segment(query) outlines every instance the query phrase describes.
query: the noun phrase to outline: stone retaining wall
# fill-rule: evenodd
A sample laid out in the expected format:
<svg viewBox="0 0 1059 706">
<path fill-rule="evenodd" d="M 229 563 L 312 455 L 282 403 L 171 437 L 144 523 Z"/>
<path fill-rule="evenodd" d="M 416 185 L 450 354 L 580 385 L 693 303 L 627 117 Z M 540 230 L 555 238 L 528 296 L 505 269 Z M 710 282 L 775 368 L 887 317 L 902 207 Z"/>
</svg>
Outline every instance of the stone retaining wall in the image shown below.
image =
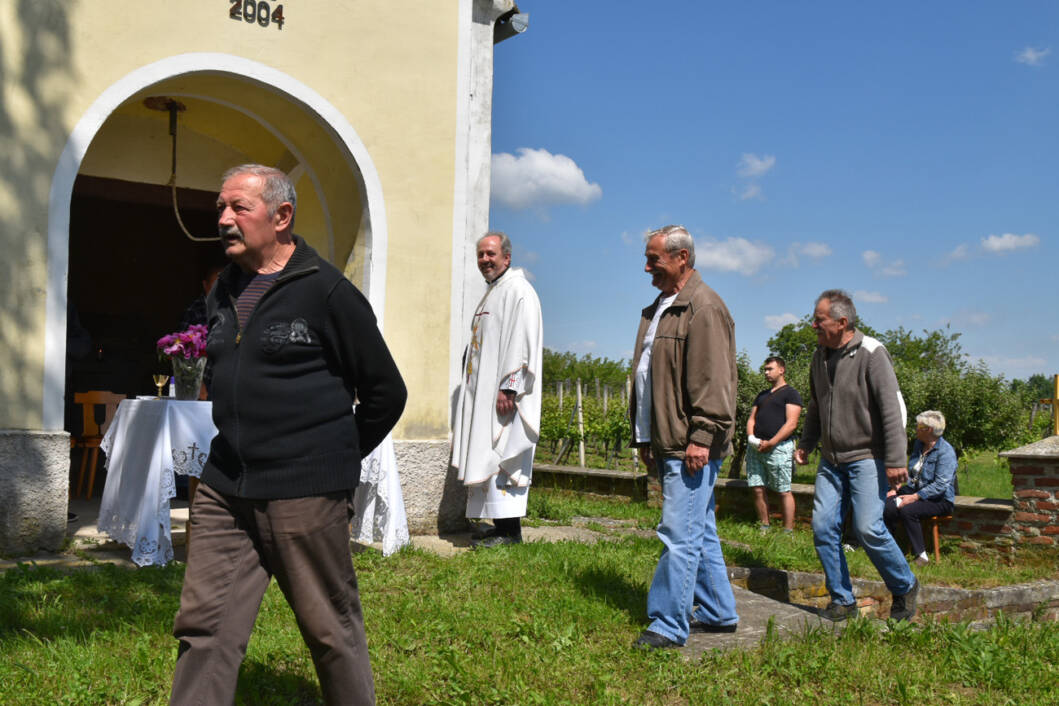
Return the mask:
<svg viewBox="0 0 1059 706">
<path fill-rule="evenodd" d="M 1013 498 L 995 499 L 957 495 L 952 520 L 940 524 L 939 531 L 943 537 L 959 538 L 959 547 L 970 552 L 985 548 L 1007 551 L 1020 544 L 1059 547 L 1059 436 L 1052 436 L 1033 444 L 998 454 L 1009 461 L 1013 482 Z M 534 466 L 534 483 L 546 487 L 560 487 L 604 494 L 616 494 L 639 498 L 645 495 L 651 504 L 660 505 L 660 489 L 656 477 L 644 474 L 539 464 Z M 749 522 L 756 521 L 752 492 L 744 479 L 719 478 L 716 484 L 717 513 L 722 516 L 745 518 Z M 791 484 L 796 506 L 796 519 L 806 522 L 811 520 L 814 486 L 805 484 Z M 769 492 L 770 510 L 779 511 L 776 496 Z"/>
<path fill-rule="evenodd" d="M 917 622 L 928 616 L 943 617 L 950 621 L 995 619 L 1000 612 L 1009 617 L 1054 621 L 1059 619 L 1059 580 L 1043 580 L 1028 583 L 984 589 L 964 589 L 923 585 L 919 592 Z M 729 567 L 729 576 L 734 584 L 779 601 L 821 609 L 827 605 L 829 598 L 822 574 L 761 568 Z M 882 582 L 856 578 L 852 581 L 861 615 L 879 618 L 888 618 L 892 597 Z"/>
<path fill-rule="evenodd" d="M 952 520 L 941 524 L 938 530 L 943 537 L 959 538 L 961 547 L 968 550 L 976 550 L 984 546 L 1009 547 L 1015 543 L 1011 536 L 1011 521 L 1014 510 L 1013 500 L 993 499 L 969 496 L 957 496 Z M 717 482 L 715 489 L 718 515 L 739 517 L 751 521 L 756 521 L 756 513 L 753 506 L 753 492 L 744 479 L 721 478 Z M 796 519 L 807 523 L 811 520 L 814 486 L 806 484 L 791 484 L 796 506 Z M 778 505 L 775 494 L 769 493 L 770 508 L 778 518 Z"/>
<path fill-rule="evenodd" d="M 1039 442 L 999 454 L 1009 460 L 1014 488 L 1014 513 L 1005 528 L 1013 543 L 1019 543 L 1052 546 L 1059 544 L 1059 436 L 1053 436 Z"/>
</svg>

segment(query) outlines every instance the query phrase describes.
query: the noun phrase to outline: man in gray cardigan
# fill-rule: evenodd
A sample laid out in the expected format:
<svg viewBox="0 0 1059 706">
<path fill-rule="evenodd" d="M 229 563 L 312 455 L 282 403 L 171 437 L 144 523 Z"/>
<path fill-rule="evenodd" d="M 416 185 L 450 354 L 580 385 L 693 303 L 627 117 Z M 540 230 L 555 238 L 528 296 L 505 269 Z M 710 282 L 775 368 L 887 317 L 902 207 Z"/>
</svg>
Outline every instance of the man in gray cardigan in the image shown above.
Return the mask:
<svg viewBox="0 0 1059 706">
<path fill-rule="evenodd" d="M 842 290 L 825 290 L 816 301 L 812 326 L 816 330 L 819 343 L 811 362 L 810 396 L 803 434 L 794 459 L 803 466 L 819 441 L 822 450 L 816 478 L 813 517 L 814 544 L 824 570 L 831 601 L 820 615 L 836 622 L 858 613 L 841 541 L 843 520 L 850 507 L 858 539 L 893 595 L 890 617 L 906 621 L 915 615 L 919 583 L 882 519 L 886 490 L 899 486 L 907 477 L 906 411 L 889 354 L 879 341 L 855 329 L 856 311 L 850 296 Z"/>
</svg>

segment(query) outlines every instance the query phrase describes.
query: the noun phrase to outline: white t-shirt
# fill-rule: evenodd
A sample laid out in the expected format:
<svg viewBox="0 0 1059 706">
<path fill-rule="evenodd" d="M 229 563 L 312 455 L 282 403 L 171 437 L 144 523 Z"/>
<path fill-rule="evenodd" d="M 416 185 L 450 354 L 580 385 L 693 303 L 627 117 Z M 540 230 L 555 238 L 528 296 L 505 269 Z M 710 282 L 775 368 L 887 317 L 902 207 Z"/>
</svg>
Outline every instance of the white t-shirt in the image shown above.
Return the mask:
<svg viewBox="0 0 1059 706">
<path fill-rule="evenodd" d="M 634 424 L 634 437 L 637 442 L 650 442 L 652 401 L 651 389 L 651 357 L 653 343 L 659 321 L 663 313 L 675 300 L 677 292 L 660 300 L 653 318 L 646 331 L 644 336 L 641 354 L 635 375 L 635 387 L 637 403 Z"/>
</svg>

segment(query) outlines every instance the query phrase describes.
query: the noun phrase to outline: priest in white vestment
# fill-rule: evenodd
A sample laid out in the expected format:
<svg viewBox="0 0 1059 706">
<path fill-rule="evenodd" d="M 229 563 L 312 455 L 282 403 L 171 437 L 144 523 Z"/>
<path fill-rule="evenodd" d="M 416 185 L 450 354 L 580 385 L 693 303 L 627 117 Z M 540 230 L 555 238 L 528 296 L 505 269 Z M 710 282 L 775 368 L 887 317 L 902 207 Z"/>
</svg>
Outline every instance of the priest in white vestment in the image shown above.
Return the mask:
<svg viewBox="0 0 1059 706">
<path fill-rule="evenodd" d="M 525 516 L 535 447 L 539 438 L 542 377 L 542 318 L 538 297 L 521 269 L 510 269 L 511 243 L 504 233 L 490 232 L 477 243 L 477 264 L 487 283 L 487 289 L 475 311 L 471 326 L 471 339 L 465 352 L 462 381 L 458 393 L 454 425 L 452 463 L 468 492 L 466 515 L 468 519 L 493 519 L 493 527 L 476 534 L 475 547 L 487 547 L 521 542 L 521 517 Z"/>
</svg>

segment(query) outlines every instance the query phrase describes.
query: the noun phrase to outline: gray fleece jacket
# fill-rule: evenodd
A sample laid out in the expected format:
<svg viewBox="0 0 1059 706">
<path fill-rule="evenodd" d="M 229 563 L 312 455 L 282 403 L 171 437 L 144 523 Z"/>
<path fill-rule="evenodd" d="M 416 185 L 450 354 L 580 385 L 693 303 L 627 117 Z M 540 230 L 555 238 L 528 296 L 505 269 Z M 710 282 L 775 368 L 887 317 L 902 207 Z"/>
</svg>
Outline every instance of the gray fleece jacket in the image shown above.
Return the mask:
<svg viewBox="0 0 1059 706">
<path fill-rule="evenodd" d="M 823 458 L 834 465 L 871 458 L 883 460 L 887 468 L 905 467 L 907 462 L 906 410 L 888 351 L 878 340 L 855 330 L 854 336 L 834 360 L 834 384 L 827 371 L 827 359 L 832 350 L 819 345 L 812 358 L 810 380 L 810 396 L 804 428 L 799 447 L 810 453 L 819 442 Z"/>
</svg>

